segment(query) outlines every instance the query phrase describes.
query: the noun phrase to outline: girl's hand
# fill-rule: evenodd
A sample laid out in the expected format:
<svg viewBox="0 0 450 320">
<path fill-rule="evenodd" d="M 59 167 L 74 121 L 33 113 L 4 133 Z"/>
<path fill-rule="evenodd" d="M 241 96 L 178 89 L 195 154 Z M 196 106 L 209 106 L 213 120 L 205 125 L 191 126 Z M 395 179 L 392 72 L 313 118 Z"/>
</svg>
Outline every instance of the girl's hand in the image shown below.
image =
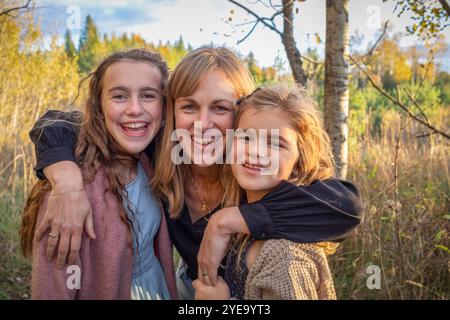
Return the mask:
<svg viewBox="0 0 450 320">
<path fill-rule="evenodd" d="M 230 292 L 229 288 L 227 284 L 222 277 L 218 276 L 217 282 L 216 286 L 210 286 L 206 285 L 198 279 L 194 280 L 192 284 L 195 291 L 195 300 L 230 300 Z"/>
</svg>

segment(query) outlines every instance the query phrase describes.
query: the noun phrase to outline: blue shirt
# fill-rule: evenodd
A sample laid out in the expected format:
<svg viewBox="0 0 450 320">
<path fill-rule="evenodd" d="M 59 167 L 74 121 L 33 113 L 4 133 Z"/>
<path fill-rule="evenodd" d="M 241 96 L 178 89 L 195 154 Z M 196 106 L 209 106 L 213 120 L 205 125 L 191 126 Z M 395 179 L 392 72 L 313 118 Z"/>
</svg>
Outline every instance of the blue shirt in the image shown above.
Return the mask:
<svg viewBox="0 0 450 320">
<path fill-rule="evenodd" d="M 131 298 L 134 300 L 153 300 L 170 299 L 170 295 L 168 289 L 163 271 L 154 251 L 154 238 L 157 232 L 161 222 L 161 212 L 159 204 L 156 200 L 149 186 L 149 180 L 140 161 L 139 160 L 137 176 L 129 183 L 125 186 L 125 190 L 124 205 L 132 225 L 132 230 L 134 261 L 132 279 L 132 289 Z"/>
</svg>

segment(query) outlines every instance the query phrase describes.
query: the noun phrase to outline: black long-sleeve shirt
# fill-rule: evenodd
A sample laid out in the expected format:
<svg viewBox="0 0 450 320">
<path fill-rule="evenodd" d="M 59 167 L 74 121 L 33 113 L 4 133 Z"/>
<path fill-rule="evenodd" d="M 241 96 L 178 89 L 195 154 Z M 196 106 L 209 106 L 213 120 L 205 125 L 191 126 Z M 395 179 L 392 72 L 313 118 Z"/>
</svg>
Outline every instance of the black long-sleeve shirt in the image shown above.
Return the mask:
<svg viewBox="0 0 450 320">
<path fill-rule="evenodd" d="M 253 238 L 259 240 L 282 238 L 301 243 L 309 243 L 325 241 L 341 242 L 360 224 L 362 217 L 362 208 L 356 187 L 349 182 L 336 179 L 328 179 L 315 182 L 306 186 L 300 186 L 284 181 L 275 189 L 260 200 L 250 204 L 241 204 L 239 208 Z M 73 153 L 78 131 L 78 126 L 74 124 L 80 119 L 80 112 L 63 112 L 52 109 L 41 117 L 30 132 L 31 139 L 35 145 L 37 163 L 35 169 L 38 178 L 44 179 L 42 168 L 57 162 L 67 160 L 77 162 Z M 192 224 L 186 205 L 178 219 L 168 219 L 169 232 L 172 240 L 179 253 L 188 265 L 188 274 L 194 280 L 197 276 L 197 255 L 206 223 L 204 218 Z M 154 151 L 157 146 L 155 140 L 144 150 L 152 161 L 154 157 Z M 45 121 L 56 118 L 67 120 L 53 122 L 49 125 L 41 126 Z M 165 215 L 169 217 L 166 209 Z"/>
</svg>

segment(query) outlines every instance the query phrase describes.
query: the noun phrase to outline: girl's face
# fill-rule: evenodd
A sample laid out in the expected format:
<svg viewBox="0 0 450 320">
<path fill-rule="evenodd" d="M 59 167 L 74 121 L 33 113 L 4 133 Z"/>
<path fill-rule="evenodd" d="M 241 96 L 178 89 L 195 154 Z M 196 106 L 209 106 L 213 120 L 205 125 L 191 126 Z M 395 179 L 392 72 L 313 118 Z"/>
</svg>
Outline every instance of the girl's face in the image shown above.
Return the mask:
<svg viewBox="0 0 450 320">
<path fill-rule="evenodd" d="M 188 141 L 182 140 L 183 152 L 195 164 L 206 167 L 212 165 L 211 163 L 205 163 L 204 159 L 199 163 L 194 156 L 194 153 L 201 155 L 209 153 L 217 148 L 222 144 L 221 151 L 223 151 L 224 145 L 224 139 L 227 129 L 233 129 L 236 94 L 233 86 L 224 76 L 220 71 L 213 71 L 204 81 L 200 87 L 190 96 L 184 97 L 180 97 L 175 100 L 175 129 L 185 129 L 189 134 Z M 197 127 L 197 132 L 194 136 L 194 123 L 201 120 L 201 126 Z"/>
<path fill-rule="evenodd" d="M 158 68 L 149 63 L 145 62 L 122 61 L 112 64 L 106 71 L 103 80 L 103 87 L 101 97 L 101 103 L 107 129 L 117 143 L 129 154 L 137 154 L 145 149 L 156 135 L 161 126 L 162 116 L 162 101 L 161 74 Z"/>
<path fill-rule="evenodd" d="M 270 159 L 277 151 L 279 156 L 278 167 L 275 167 L 271 174 L 264 173 L 264 171 L 271 167 L 272 163 L 261 164 L 261 154 L 257 151 L 258 141 L 236 137 L 233 143 L 233 149 L 236 154 L 237 141 L 245 144 L 245 160 L 244 164 L 232 164 L 232 171 L 240 186 L 248 192 L 252 192 L 259 199 L 279 185 L 280 182 L 289 178 L 298 160 L 299 154 L 297 143 L 297 134 L 290 124 L 286 114 L 279 109 L 265 110 L 259 110 L 249 109 L 242 114 L 237 127 L 239 129 L 254 129 L 256 132 L 257 139 L 263 139 L 261 129 L 267 129 L 267 157 Z M 272 129 L 278 129 L 278 135 L 270 135 Z M 274 136 L 278 136 L 278 144 L 275 143 Z"/>
</svg>

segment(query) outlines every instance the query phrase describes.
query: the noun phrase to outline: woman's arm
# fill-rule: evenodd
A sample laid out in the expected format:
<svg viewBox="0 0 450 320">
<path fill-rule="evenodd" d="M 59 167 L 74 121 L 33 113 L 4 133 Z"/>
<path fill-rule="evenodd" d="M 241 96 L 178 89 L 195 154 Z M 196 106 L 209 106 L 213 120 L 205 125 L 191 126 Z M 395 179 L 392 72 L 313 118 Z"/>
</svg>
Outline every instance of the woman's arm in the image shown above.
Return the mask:
<svg viewBox="0 0 450 320">
<path fill-rule="evenodd" d="M 37 163 L 35 168 L 38 178 L 42 179 L 47 178 L 52 186 L 52 196 L 49 200 L 43 219 L 36 229 L 36 238 L 39 242 L 47 233 L 50 228 L 53 235 L 60 235 L 60 238 L 56 263 L 58 268 L 62 268 L 68 256 L 68 262 L 72 263 L 78 256 L 84 226 L 89 237 L 96 239 L 92 219 L 92 211 L 86 194 L 84 190 L 81 171 L 75 162 L 74 150 L 76 138 L 78 133 L 78 125 L 82 118 L 82 113 L 76 111 L 70 112 L 64 112 L 56 110 L 51 110 L 38 120 L 30 133 L 30 137 L 35 145 Z M 47 240 L 46 256 L 48 260 L 52 260 L 58 242 Z"/>
<path fill-rule="evenodd" d="M 54 262 L 49 262 L 46 258 L 46 245 L 48 238 L 49 238 L 47 233 L 44 237 L 44 241 L 38 241 L 35 238 L 33 242 L 32 259 L 31 300 L 71 300 L 75 299 L 77 291 L 80 288 L 81 274 L 75 274 L 77 270 L 67 269 L 70 266 L 66 264 L 66 268 L 60 269 L 56 268 Z M 38 217 L 38 223 L 42 220 L 44 212 L 44 207 L 41 207 Z M 81 261 L 79 257 L 72 264 L 81 268 Z M 75 281 L 67 281 L 72 279 Z"/>
<path fill-rule="evenodd" d="M 344 240 L 360 223 L 362 219 L 362 208 L 358 191 L 354 185 L 349 182 L 336 179 L 328 179 L 305 186 L 298 186 L 285 180 L 274 190 L 257 202 L 250 204 L 243 204 L 239 206 L 240 211 L 253 238 L 261 240 L 284 238 L 299 243 L 311 243 L 331 241 L 339 242 Z"/>
<path fill-rule="evenodd" d="M 349 182 L 336 179 L 318 181 L 308 186 L 300 186 L 284 181 L 274 190 L 260 200 L 250 204 L 243 204 L 238 207 L 224 208 L 213 215 L 210 219 L 201 244 L 198 256 L 199 273 L 208 272 L 210 280 L 206 280 L 207 284 L 215 284 L 217 277 L 217 270 L 227 247 L 231 234 L 238 233 L 251 234 L 253 238 L 257 240 L 278 239 L 282 238 L 301 243 L 306 243 L 332 241 L 342 241 L 360 224 L 362 217 L 362 207 L 356 187 Z"/>
<path fill-rule="evenodd" d="M 56 110 L 48 110 L 35 124 L 29 134 L 32 141 L 35 145 L 35 149 L 37 164 L 36 162 L 35 171 L 38 178 L 42 179 L 46 178 L 44 174 L 43 169 L 48 166 L 61 161 L 70 161 L 75 162 L 74 150 L 78 131 L 78 125 L 82 119 L 82 113 L 77 111 L 67 112 Z"/>
</svg>

